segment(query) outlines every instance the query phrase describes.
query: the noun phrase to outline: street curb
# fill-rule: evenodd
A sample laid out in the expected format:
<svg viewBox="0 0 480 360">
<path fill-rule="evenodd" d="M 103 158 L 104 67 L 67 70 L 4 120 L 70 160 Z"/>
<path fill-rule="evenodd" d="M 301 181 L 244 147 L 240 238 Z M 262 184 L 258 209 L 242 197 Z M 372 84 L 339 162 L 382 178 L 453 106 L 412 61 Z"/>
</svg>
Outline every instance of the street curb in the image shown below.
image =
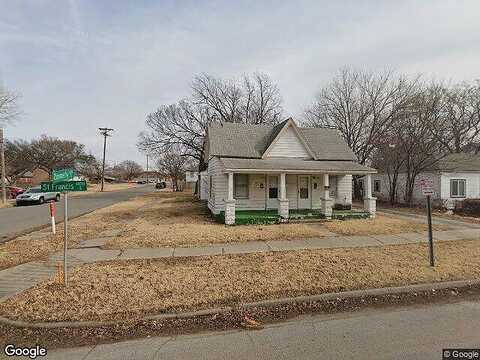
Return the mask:
<svg viewBox="0 0 480 360">
<path fill-rule="evenodd" d="M 69 328 L 102 327 L 123 324 L 129 322 L 187 319 L 223 314 L 240 310 L 246 310 L 256 308 L 271 308 L 284 305 L 313 303 L 335 301 L 340 301 L 348 299 L 394 295 L 407 294 L 440 290 L 466 288 L 480 285 L 480 279 L 442 282 L 394 287 L 379 288 L 341 292 L 307 296 L 290 297 L 286 298 L 267 300 L 242 304 L 236 306 L 232 306 L 180 313 L 168 313 L 144 316 L 145 317 L 126 320 L 106 321 L 36 322 L 30 322 L 18 320 L 13 320 L 0 316 L 0 324 L 20 328 L 31 328 L 50 329 Z"/>
</svg>

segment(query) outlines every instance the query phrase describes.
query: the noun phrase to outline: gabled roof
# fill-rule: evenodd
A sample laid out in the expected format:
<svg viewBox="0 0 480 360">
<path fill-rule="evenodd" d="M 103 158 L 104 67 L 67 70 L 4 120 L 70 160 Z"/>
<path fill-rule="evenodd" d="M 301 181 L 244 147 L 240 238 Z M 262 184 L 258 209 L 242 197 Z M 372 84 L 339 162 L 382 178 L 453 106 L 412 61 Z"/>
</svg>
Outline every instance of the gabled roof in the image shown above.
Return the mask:
<svg viewBox="0 0 480 360">
<path fill-rule="evenodd" d="M 230 123 L 219 123 L 210 125 L 207 132 L 208 150 L 208 157 L 214 156 L 240 158 L 261 159 L 265 152 L 276 139 L 283 129 L 293 123 L 294 128 L 307 149 L 315 160 L 338 160 L 357 161 L 356 157 L 339 134 L 337 130 L 328 128 L 303 128 L 297 127 L 294 121 L 290 118 L 275 126 L 257 125 Z"/>
<path fill-rule="evenodd" d="M 460 153 L 454 153 L 446 156 L 440 160 L 433 166 L 431 170 L 434 170 L 446 172 L 461 172 L 480 171 L 480 154 Z"/>
<path fill-rule="evenodd" d="M 308 154 L 314 159 L 316 160 L 316 155 L 311 149 L 303 134 L 302 134 L 291 117 L 285 121 L 274 127 L 271 137 L 270 143 L 263 153 L 261 158 L 266 158 L 271 150 L 272 150 L 275 144 L 288 128 L 292 128 L 298 139 L 305 149 Z"/>
</svg>

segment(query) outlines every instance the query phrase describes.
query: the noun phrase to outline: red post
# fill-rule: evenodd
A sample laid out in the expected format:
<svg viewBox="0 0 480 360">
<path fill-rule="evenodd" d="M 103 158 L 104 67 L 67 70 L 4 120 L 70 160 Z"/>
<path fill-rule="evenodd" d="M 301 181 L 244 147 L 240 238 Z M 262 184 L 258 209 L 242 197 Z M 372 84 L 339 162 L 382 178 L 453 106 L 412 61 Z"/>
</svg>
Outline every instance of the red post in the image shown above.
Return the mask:
<svg viewBox="0 0 480 360">
<path fill-rule="evenodd" d="M 55 234 L 56 234 L 56 223 L 55 225 L 56 208 L 55 201 L 52 200 L 49 205 L 50 211 L 51 221 L 52 229 L 52 233 Z"/>
</svg>

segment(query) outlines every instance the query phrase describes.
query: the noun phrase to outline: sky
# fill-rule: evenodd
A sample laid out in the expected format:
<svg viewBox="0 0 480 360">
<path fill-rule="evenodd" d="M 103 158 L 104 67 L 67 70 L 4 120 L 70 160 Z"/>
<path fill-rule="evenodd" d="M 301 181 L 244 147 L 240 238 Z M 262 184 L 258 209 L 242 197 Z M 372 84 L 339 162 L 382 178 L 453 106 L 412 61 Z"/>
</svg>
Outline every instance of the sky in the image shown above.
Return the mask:
<svg viewBox="0 0 480 360">
<path fill-rule="evenodd" d="M 6 137 L 30 139 L 44 134 L 78 141 L 85 144 L 89 152 L 100 157 L 103 144 L 97 128 L 105 126 L 116 129 L 108 140 L 107 161 L 114 164 L 126 159 L 135 160 L 145 166 L 145 157 L 136 148 L 138 134 L 145 129 L 145 117 L 161 105 L 173 103 L 189 95 L 192 77 L 204 72 L 230 79 L 257 71 L 267 73 L 278 85 L 282 94 L 285 116 L 301 117 L 304 109 L 312 102 L 316 93 L 332 79 L 340 68 L 345 66 L 374 71 L 392 70 L 413 76 L 423 74 L 428 77 L 454 82 L 480 79 L 480 0 L 367 1 L 221 1 L 21 0 L 0 0 L 0 84 L 21 95 L 20 106 L 22 115 L 16 123 L 5 128 Z"/>
</svg>

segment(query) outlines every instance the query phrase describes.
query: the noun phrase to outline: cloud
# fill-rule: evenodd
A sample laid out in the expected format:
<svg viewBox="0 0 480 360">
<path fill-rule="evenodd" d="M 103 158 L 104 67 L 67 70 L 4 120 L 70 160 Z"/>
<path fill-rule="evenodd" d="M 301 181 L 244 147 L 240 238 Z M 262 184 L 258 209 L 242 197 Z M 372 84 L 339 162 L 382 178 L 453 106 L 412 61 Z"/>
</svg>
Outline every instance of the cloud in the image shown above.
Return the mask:
<svg viewBox="0 0 480 360">
<path fill-rule="evenodd" d="M 478 78 L 478 60 L 480 53 L 480 25 L 476 17 L 480 9 L 480 3 L 473 1 L 413 1 L 397 2 L 359 1 L 242 2 L 210 1 L 199 2 L 153 1 L 124 2 L 118 1 L 50 1 L 38 2 L 5 2 L 0 19 L 0 75 L 7 86 L 23 94 L 22 106 L 25 115 L 17 125 L 6 130 L 13 137 L 34 137 L 43 133 L 63 137 L 70 137 L 84 143 L 96 154 L 101 154 L 102 142 L 97 130 L 100 125 L 117 129 L 110 140 L 108 157 L 112 162 L 127 159 L 143 160 L 136 147 L 137 134 L 144 129 L 145 116 L 161 104 L 174 102 L 188 95 L 192 77 L 201 72 L 209 72 L 220 76 L 235 77 L 247 72 L 260 71 L 268 73 L 279 85 L 288 115 L 298 115 L 312 99 L 316 91 L 332 77 L 339 67 L 346 65 L 374 69 L 394 69 L 414 75 L 420 72 L 440 78 L 463 80 Z"/>
</svg>

